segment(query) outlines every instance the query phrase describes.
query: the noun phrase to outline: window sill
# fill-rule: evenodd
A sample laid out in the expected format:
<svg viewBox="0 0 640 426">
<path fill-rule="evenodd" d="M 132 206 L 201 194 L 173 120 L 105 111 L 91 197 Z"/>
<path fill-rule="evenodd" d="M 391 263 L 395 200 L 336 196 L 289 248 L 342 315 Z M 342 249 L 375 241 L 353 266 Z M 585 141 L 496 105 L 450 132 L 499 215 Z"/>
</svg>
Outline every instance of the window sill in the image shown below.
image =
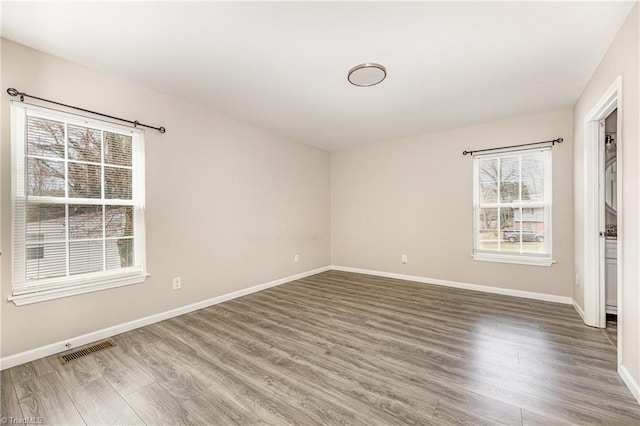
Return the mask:
<svg viewBox="0 0 640 426">
<path fill-rule="evenodd" d="M 557 262 L 549 258 L 545 258 L 526 256 L 514 256 L 493 254 L 481 253 L 472 254 L 473 259 L 477 261 L 481 261 L 503 263 L 517 264 L 533 266 L 540 266 L 549 267 Z"/>
<path fill-rule="evenodd" d="M 151 274 L 139 273 L 130 274 L 93 280 L 89 283 L 76 285 L 60 288 L 33 292 L 9 297 L 8 300 L 12 302 L 17 306 L 21 306 L 50 300 L 78 295 L 102 290 L 136 284 L 142 283 Z"/>
</svg>

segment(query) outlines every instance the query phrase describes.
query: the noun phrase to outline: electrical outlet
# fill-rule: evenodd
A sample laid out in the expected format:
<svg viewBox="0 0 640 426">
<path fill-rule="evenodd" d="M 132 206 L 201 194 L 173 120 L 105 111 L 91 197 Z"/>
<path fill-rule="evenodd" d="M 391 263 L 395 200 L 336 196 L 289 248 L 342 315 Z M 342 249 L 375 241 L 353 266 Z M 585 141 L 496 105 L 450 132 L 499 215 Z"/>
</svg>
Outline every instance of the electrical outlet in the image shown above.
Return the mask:
<svg viewBox="0 0 640 426">
<path fill-rule="evenodd" d="M 401 258 L 402 263 L 404 264 L 408 263 L 408 256 L 405 254 L 403 254 Z"/>
<path fill-rule="evenodd" d="M 297 253 L 295 256 L 294 254 L 294 263 L 299 263 L 300 261 L 300 257 Z"/>
<path fill-rule="evenodd" d="M 579 274 L 576 274 L 575 279 L 575 283 L 576 287 L 579 287 Z"/>
<path fill-rule="evenodd" d="M 173 290 L 177 290 L 181 289 L 181 277 L 174 277 L 172 283 L 173 281 Z"/>
</svg>

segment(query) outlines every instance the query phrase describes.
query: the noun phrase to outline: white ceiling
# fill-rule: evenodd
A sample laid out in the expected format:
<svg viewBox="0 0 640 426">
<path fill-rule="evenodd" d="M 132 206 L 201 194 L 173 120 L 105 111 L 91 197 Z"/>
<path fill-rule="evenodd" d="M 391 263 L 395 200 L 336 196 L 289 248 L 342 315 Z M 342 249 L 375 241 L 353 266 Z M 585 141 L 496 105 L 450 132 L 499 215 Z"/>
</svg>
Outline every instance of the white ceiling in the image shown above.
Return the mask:
<svg viewBox="0 0 640 426">
<path fill-rule="evenodd" d="M 573 105 L 619 29 L 634 2 L 544 2 L 314 3 L 108 2 L 66 3 L 2 3 L 2 36 L 89 67 L 124 77 L 152 89 L 202 105 L 244 121 L 265 127 L 293 139 L 332 150 Z M 351 86 L 347 81 L 347 71 L 361 62 L 379 62 L 388 69 L 388 77 L 381 85 L 365 88 Z"/>
</svg>

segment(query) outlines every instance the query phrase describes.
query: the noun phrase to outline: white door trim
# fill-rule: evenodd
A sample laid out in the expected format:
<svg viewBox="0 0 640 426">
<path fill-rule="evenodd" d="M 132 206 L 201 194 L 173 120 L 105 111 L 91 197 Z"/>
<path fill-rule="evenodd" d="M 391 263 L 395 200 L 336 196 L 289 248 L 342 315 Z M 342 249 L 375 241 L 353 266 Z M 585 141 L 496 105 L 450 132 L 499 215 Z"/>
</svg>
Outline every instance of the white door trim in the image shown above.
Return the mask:
<svg viewBox="0 0 640 426">
<path fill-rule="evenodd" d="M 584 242 L 584 301 L 585 323 L 591 326 L 603 328 L 606 324 L 605 285 L 603 277 L 604 271 L 604 238 L 600 237 L 599 232 L 605 230 L 603 189 L 601 183 L 604 166 L 604 148 L 601 141 L 600 126 L 599 122 L 607 117 L 614 109 L 618 108 L 617 135 L 616 140 L 618 158 L 622 158 L 622 137 L 621 129 L 622 115 L 621 111 L 622 77 L 618 77 L 585 118 L 584 180 L 585 184 L 583 198 L 584 226 L 583 230 Z M 618 225 L 618 321 L 621 320 L 622 281 L 623 245 L 621 228 L 623 209 L 621 171 L 621 161 L 618 161 L 618 183 L 617 187 Z M 619 332 L 618 343 L 621 347 L 621 323 L 618 327 Z M 620 349 L 618 355 L 618 364 L 622 363 Z"/>
</svg>

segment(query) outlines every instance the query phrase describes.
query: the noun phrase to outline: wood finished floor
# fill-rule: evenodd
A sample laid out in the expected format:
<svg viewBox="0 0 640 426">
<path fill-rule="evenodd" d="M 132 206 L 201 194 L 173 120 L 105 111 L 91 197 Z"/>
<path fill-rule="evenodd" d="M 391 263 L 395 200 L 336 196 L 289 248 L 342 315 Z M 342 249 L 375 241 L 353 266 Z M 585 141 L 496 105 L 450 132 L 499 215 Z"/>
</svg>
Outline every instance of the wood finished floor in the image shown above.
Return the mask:
<svg viewBox="0 0 640 426">
<path fill-rule="evenodd" d="M 640 407 L 616 373 L 616 351 L 602 331 L 586 327 L 571 306 L 440 287 L 356 274 L 330 271 L 116 336 L 117 347 L 62 366 L 54 356 L 1 371 L 0 416 L 17 418 L 42 418 L 46 424 L 304 424 L 392 425 L 397 424 L 476 424 L 539 425 L 584 424 L 640 425 Z"/>
<path fill-rule="evenodd" d="M 617 349 L 617 315 L 607 314 L 606 317 L 606 328 L 602 331 L 605 332 L 608 339 L 613 346 L 613 347 Z"/>
</svg>

